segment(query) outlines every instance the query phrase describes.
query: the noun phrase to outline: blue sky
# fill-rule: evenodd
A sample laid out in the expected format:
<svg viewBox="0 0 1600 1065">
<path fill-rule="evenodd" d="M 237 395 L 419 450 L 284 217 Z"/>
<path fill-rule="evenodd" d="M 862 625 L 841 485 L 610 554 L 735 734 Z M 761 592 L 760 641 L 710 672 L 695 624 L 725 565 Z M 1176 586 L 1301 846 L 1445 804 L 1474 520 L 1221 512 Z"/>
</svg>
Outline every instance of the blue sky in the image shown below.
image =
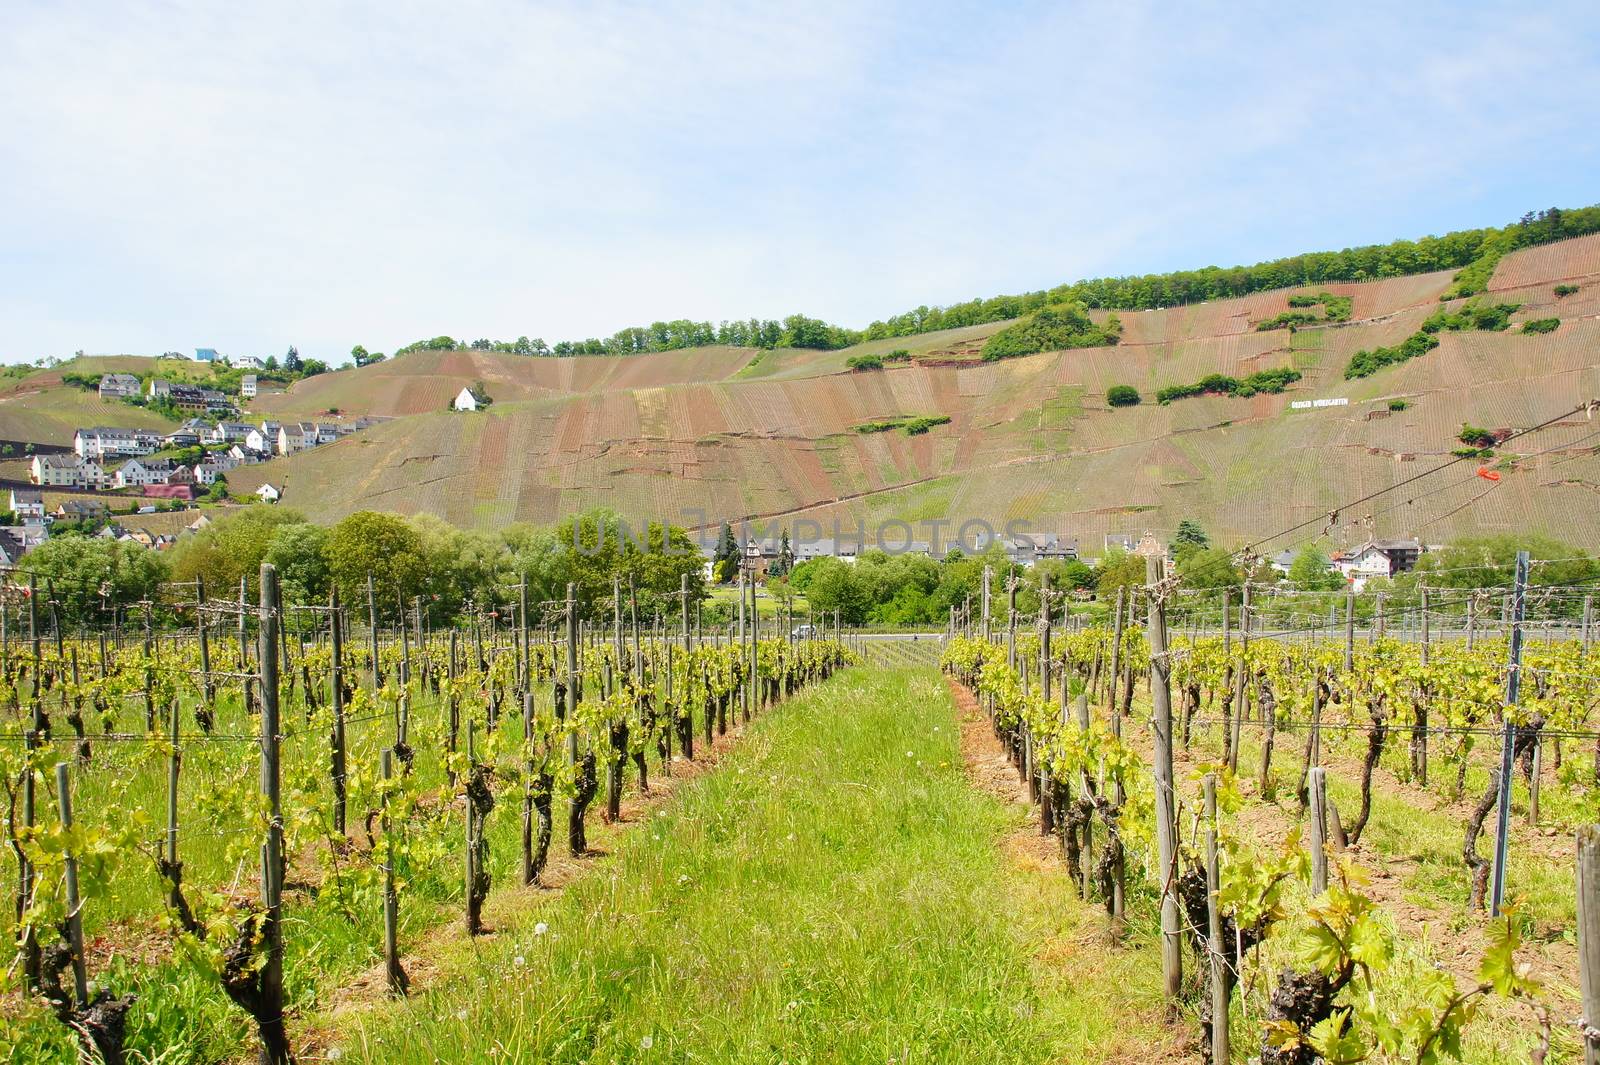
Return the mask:
<svg viewBox="0 0 1600 1065">
<path fill-rule="evenodd" d="M 712 319 L 804 313 L 855 326 L 916 306 L 1047 286 L 1081 277 L 1232 263 L 1507 221 L 1530 209 L 1600 202 L 1600 158 L 1592 102 L 1600 96 L 1600 17 L 1592 3 L 1498 4 L 797 4 L 271 3 L 8 3 L 0 19 L 0 359 L 215 347 L 227 353 L 280 354 L 287 346 L 337 361 L 356 343 L 384 352 L 422 336 L 583 338 L 666 317 Z"/>
</svg>

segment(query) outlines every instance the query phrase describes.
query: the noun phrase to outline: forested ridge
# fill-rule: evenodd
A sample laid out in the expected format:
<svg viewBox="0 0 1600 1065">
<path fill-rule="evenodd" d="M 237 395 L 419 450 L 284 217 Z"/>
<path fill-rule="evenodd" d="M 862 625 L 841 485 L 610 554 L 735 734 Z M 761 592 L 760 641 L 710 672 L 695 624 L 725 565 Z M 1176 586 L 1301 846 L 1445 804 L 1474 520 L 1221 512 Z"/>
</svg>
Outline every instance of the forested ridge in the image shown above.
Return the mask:
<svg viewBox="0 0 1600 1065">
<path fill-rule="evenodd" d="M 1600 205 L 1567 210 L 1555 208 L 1527 214 L 1507 226 L 1461 230 L 1434 237 L 1297 255 L 1245 266 L 1203 268 L 1148 275 L 1089 279 L 1022 294 L 978 298 L 944 307 L 921 306 L 855 330 L 796 314 L 781 320 L 755 319 L 714 322 L 679 319 L 626 328 L 607 338 L 547 343 L 541 338 L 518 337 L 515 341 L 461 340 L 441 335 L 400 348 L 396 355 L 418 350 L 485 350 L 532 356 L 625 355 L 719 345 L 752 348 L 838 349 L 858 343 L 1020 318 L 1056 305 L 1079 304 L 1091 309 L 1142 310 L 1234 297 L 1291 286 L 1336 282 L 1356 282 L 1453 269 L 1460 271 L 1445 299 L 1481 292 L 1500 257 L 1517 249 L 1600 232 Z"/>
</svg>

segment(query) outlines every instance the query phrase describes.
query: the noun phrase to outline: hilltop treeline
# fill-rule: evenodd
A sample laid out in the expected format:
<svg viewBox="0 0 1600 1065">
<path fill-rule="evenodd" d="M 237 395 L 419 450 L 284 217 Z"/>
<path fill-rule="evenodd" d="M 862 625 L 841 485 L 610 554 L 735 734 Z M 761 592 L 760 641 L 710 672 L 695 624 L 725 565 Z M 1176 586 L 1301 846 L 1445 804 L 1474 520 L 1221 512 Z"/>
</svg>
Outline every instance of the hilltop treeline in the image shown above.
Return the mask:
<svg viewBox="0 0 1600 1065">
<path fill-rule="evenodd" d="M 1241 296 L 1279 288 L 1335 282 L 1355 282 L 1453 269 L 1460 271 L 1445 299 L 1481 292 L 1500 257 L 1519 248 L 1600 232 L 1600 205 L 1568 210 L 1556 208 L 1530 213 L 1508 226 L 1461 230 L 1434 237 L 1298 255 L 1245 266 L 1214 267 L 1139 276 L 1090 279 L 1028 293 L 980 298 L 944 307 L 922 306 L 854 330 L 796 314 L 780 320 L 749 319 L 715 323 L 682 319 L 623 329 L 609 338 L 547 343 L 541 338 L 518 337 L 515 341 L 461 341 L 443 335 L 406 346 L 396 354 L 419 350 L 484 350 L 531 356 L 626 355 L 717 345 L 754 348 L 837 349 L 864 341 L 898 337 L 1026 317 L 1048 307 L 1076 304 L 1092 309 L 1141 310 Z"/>
</svg>

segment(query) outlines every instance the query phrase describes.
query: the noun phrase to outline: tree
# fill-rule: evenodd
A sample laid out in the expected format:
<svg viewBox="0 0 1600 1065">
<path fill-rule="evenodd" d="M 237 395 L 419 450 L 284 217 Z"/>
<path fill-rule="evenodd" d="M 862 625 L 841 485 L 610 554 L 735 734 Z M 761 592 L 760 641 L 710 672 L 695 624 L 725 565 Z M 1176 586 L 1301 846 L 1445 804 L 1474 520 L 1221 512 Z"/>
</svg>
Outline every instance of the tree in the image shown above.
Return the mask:
<svg viewBox="0 0 1600 1065">
<path fill-rule="evenodd" d="M 296 510 L 276 507 L 251 507 L 219 520 L 195 535 L 182 538 L 170 553 L 173 581 L 190 581 L 202 576 L 208 587 L 208 594 L 227 595 L 236 593 L 241 577 L 253 587 L 274 535 L 280 526 L 305 523 L 304 516 Z"/>
<path fill-rule="evenodd" d="M 353 605 L 365 602 L 368 575 L 372 576 L 379 617 L 392 616 L 396 603 L 409 600 L 423 591 L 428 569 L 421 536 L 401 516 L 361 510 L 341 520 L 330 532 L 325 547 L 330 577 L 344 601 Z"/>
<path fill-rule="evenodd" d="M 329 572 L 325 551 L 329 532 L 323 527 L 307 523 L 279 525 L 273 531 L 263 560 L 276 566 L 288 601 L 298 603 L 319 602 L 327 598 L 329 587 Z"/>
<path fill-rule="evenodd" d="M 355 366 L 360 367 L 384 361 L 385 357 L 384 353 L 369 353 L 363 346 L 358 344 L 351 349 L 351 356 Z"/>
<path fill-rule="evenodd" d="M 870 603 L 861 583 L 857 579 L 852 566 L 836 558 L 820 558 L 804 564 L 799 570 L 810 570 L 805 588 L 808 601 L 822 616 L 831 617 L 836 610 L 845 625 L 859 625 L 867 620 Z"/>
<path fill-rule="evenodd" d="M 556 532 L 565 578 L 575 583 L 580 609 L 587 613 L 609 609 L 613 577 L 620 577 L 625 588 L 631 578 L 640 598 L 640 610 L 646 615 L 657 609 L 670 618 L 678 610 L 680 583 L 687 576 L 691 602 L 704 598 L 705 582 L 701 554 L 686 530 L 656 522 L 638 530 L 625 529 L 619 516 L 608 510 L 595 510 L 565 520 Z"/>
<path fill-rule="evenodd" d="M 1299 588 L 1310 590 L 1333 590 L 1344 586 L 1344 578 L 1331 568 L 1329 557 L 1315 546 L 1306 545 L 1296 555 L 1289 568 L 1287 579 Z"/>
<path fill-rule="evenodd" d="M 733 559 L 724 558 L 715 560 L 713 567 L 713 578 L 716 583 L 723 584 L 732 583 L 738 576 L 739 566 L 737 561 Z"/>
<path fill-rule="evenodd" d="M 769 576 L 784 576 L 792 571 L 794 564 L 794 555 L 786 527 L 783 531 L 780 546 L 777 558 L 769 569 Z"/>
<path fill-rule="evenodd" d="M 1141 398 L 1139 392 L 1133 386 L 1125 385 L 1115 385 L 1110 388 L 1107 393 L 1108 404 L 1113 407 L 1122 407 L 1140 404 Z"/>
<path fill-rule="evenodd" d="M 297 373 L 301 371 L 303 367 L 303 362 L 299 353 L 295 346 L 291 345 L 288 349 L 283 361 L 283 368 L 290 373 Z"/>
<path fill-rule="evenodd" d="M 162 586 L 170 579 L 166 556 L 136 544 L 68 533 L 57 533 L 22 557 L 19 566 L 22 572 L 39 576 L 40 596 L 46 595 L 47 580 L 56 580 L 55 597 L 64 621 L 104 620 L 101 612 L 108 603 L 128 604 L 148 599 L 159 600 Z"/>
<path fill-rule="evenodd" d="M 1208 548 L 1192 549 L 1178 561 L 1177 572 L 1186 587 L 1197 589 L 1209 589 L 1240 586 L 1243 582 L 1244 576 L 1235 565 L 1231 554 L 1222 548 Z"/>
<path fill-rule="evenodd" d="M 732 533 L 730 524 L 725 520 L 721 526 L 713 557 L 716 579 L 721 583 L 726 583 L 737 574 L 741 553 L 739 546 Z M 727 577 L 722 576 L 724 564 L 728 564 Z"/>
<path fill-rule="evenodd" d="M 1512 585 L 1514 577 L 1516 552 L 1527 549 L 1533 561 L 1544 563 L 1530 568 L 1530 583 L 1536 585 L 1572 584 L 1592 580 L 1600 575 L 1600 563 L 1578 548 L 1546 536 L 1527 534 L 1501 534 L 1492 536 L 1457 540 L 1440 551 L 1423 554 L 1414 571 L 1431 586 L 1463 588 Z"/>
<path fill-rule="evenodd" d="M 1105 600 L 1114 600 L 1119 588 L 1140 588 L 1146 584 L 1145 558 L 1114 548 L 1106 553 L 1095 572 L 1095 586 L 1097 598 Z"/>
<path fill-rule="evenodd" d="M 1210 547 L 1209 538 L 1200 524 L 1192 519 L 1185 519 L 1180 521 L 1173 539 L 1173 549 L 1175 558 L 1180 562 L 1196 551 Z"/>
</svg>

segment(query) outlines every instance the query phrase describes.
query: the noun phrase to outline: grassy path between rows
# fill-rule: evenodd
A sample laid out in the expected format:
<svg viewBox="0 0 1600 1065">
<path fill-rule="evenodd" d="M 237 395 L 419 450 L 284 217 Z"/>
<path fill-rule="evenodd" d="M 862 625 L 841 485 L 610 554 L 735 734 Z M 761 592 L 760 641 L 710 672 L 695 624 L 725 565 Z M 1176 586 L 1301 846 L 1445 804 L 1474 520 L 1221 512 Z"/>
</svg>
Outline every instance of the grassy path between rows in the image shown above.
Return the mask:
<svg viewBox="0 0 1600 1065">
<path fill-rule="evenodd" d="M 957 710 L 936 670 L 856 668 L 760 719 L 715 771 L 686 784 L 668 803 L 618 838 L 614 852 L 559 893 L 509 919 L 492 939 L 447 944 L 429 988 L 404 1002 L 382 1003 L 339 1015 L 330 1056 L 397 1065 L 435 1062 L 949 1062 L 1146 1061 L 1169 1055 L 1156 1024 L 1159 970 L 1137 931 L 1128 947 L 1107 950 L 1098 913 L 1074 900 L 1063 872 L 1016 844 L 1026 830 L 1023 809 L 973 785 L 964 771 Z"/>
</svg>

